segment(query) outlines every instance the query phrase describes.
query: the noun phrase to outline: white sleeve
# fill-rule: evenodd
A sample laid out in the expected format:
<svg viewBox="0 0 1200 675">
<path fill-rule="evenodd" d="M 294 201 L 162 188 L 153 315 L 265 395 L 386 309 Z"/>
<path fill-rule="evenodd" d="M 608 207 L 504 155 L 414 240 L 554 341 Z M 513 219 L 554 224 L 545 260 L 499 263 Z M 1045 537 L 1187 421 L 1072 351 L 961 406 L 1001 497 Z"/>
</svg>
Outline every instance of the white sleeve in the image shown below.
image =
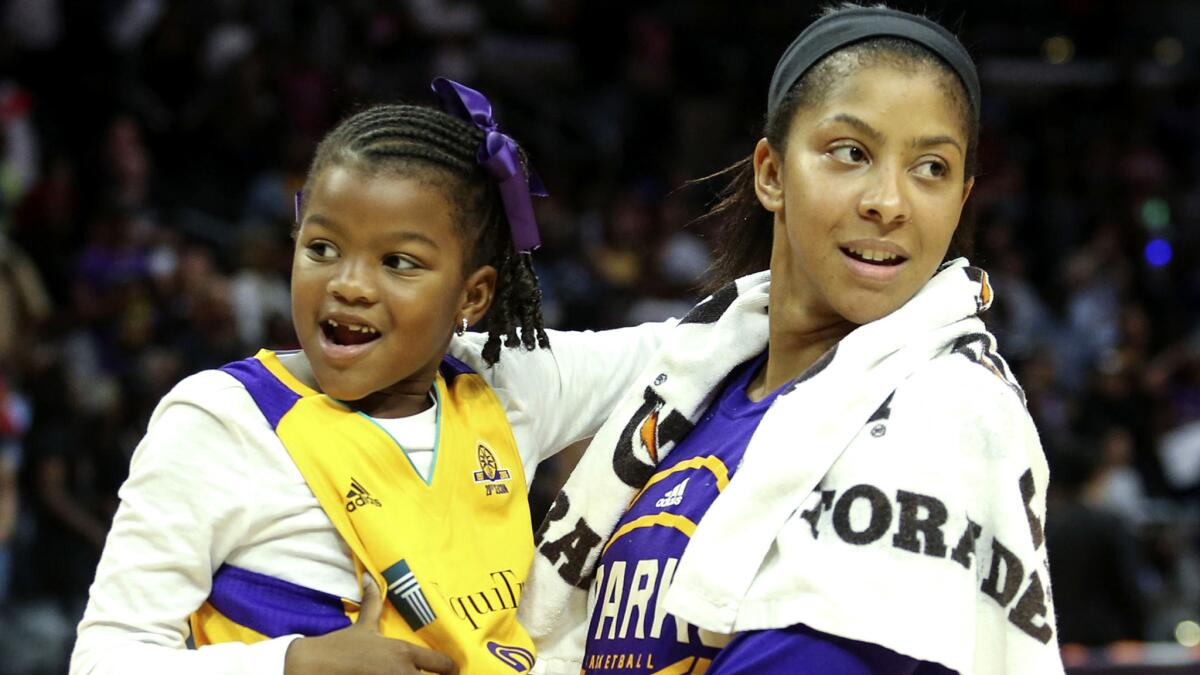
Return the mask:
<svg viewBox="0 0 1200 675">
<path fill-rule="evenodd" d="M 450 352 L 482 375 L 491 385 L 505 408 L 525 464 L 528 479 L 539 462 L 577 441 L 592 436 L 608 416 L 620 398 L 642 372 L 676 322 L 670 321 L 599 332 L 571 332 L 547 331 L 551 348 L 527 351 L 522 348 L 503 349 L 499 363 L 489 368 L 480 356 L 486 334 L 469 333 L 452 341 Z"/>
<path fill-rule="evenodd" d="M 210 595 L 213 572 L 255 526 L 253 462 L 243 460 L 252 453 L 243 430 L 229 419 L 250 400 L 246 392 L 233 382 L 213 388 L 214 373 L 204 373 L 184 381 L 160 404 L 150 422 L 148 432 L 133 455 L 129 477 L 119 491 L 121 503 L 106 542 L 72 656 L 70 674 L 173 675 L 282 673 L 287 648 L 295 635 L 252 644 L 224 644 L 187 650 L 188 618 Z M 196 380 L 208 383 L 197 388 Z"/>
</svg>

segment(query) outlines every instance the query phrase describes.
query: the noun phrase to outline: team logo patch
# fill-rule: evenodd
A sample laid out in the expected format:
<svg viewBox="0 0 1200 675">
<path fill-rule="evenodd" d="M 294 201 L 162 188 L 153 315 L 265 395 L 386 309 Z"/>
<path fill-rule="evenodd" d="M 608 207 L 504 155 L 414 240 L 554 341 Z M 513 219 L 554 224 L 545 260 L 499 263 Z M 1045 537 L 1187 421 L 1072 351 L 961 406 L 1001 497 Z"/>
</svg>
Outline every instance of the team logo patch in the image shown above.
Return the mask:
<svg viewBox="0 0 1200 675">
<path fill-rule="evenodd" d="M 488 641 L 487 647 L 493 656 L 518 673 L 526 673 L 532 668 L 534 661 L 534 656 L 529 650 L 515 646 L 503 645 L 493 641 Z"/>
<path fill-rule="evenodd" d="M 474 482 L 478 484 L 484 484 L 486 489 L 486 495 L 505 494 L 509 492 L 508 488 L 504 483 L 511 479 L 511 471 L 500 466 L 492 450 L 480 441 L 477 447 L 477 457 L 479 465 L 479 470 L 473 473 Z"/>
<path fill-rule="evenodd" d="M 348 512 L 353 512 L 359 508 L 370 505 L 379 507 L 382 506 L 381 501 L 373 497 L 369 491 L 355 478 L 351 477 L 350 482 L 350 488 L 346 494 L 345 499 L 345 507 Z"/>
<path fill-rule="evenodd" d="M 436 616 L 412 571 L 406 561 L 402 559 L 383 571 L 382 575 L 387 583 L 387 593 L 389 601 L 405 620 L 411 629 L 416 631 L 433 622 Z"/>
<path fill-rule="evenodd" d="M 653 463 L 657 465 L 658 459 L 658 451 L 659 443 L 658 436 L 659 412 L 664 404 L 659 401 L 655 406 L 647 415 L 640 427 L 639 432 L 639 437 L 643 445 L 646 449 Z"/>
</svg>

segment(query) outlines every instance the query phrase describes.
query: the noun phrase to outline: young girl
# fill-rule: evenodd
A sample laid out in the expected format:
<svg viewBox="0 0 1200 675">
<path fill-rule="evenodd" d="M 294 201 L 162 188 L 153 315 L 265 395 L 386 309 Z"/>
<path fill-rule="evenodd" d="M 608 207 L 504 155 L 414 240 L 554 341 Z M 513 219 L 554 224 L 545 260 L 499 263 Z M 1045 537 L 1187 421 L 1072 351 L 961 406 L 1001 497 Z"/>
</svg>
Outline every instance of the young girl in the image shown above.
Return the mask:
<svg viewBox="0 0 1200 675">
<path fill-rule="evenodd" d="M 135 455 L 78 635 L 71 673 L 283 673 L 524 672 L 533 664 L 532 643 L 514 618 L 533 551 L 525 487 L 540 459 L 592 433 L 658 343 L 656 326 L 594 334 L 549 334 L 541 328 L 537 285 L 526 253 L 537 244 L 524 160 L 514 142 L 495 128 L 486 99 L 461 85 L 438 79 L 434 86 L 453 115 L 421 107 L 388 105 L 371 108 L 344 121 L 323 140 L 312 163 L 298 212 L 292 283 L 292 315 L 302 353 L 259 352 L 255 357 L 186 378 L 161 402 Z M 451 338 L 482 318 L 491 307 L 489 335 Z M 190 634 L 198 649 L 184 649 Z"/>
<path fill-rule="evenodd" d="M 889 9 L 842 6 L 807 27 L 784 53 L 771 80 L 765 136 L 741 165 L 713 217 L 722 222 L 718 290 L 683 319 L 594 441 L 538 532 L 539 551 L 521 615 L 539 647 L 539 668 L 551 673 L 673 673 L 904 674 L 1060 672 L 1043 533 L 1047 467 L 1021 392 L 978 316 L 993 298 L 985 273 L 955 256 L 969 240 L 958 221 L 973 184 L 980 88 L 972 60 L 954 36 L 929 20 Z"/>
</svg>

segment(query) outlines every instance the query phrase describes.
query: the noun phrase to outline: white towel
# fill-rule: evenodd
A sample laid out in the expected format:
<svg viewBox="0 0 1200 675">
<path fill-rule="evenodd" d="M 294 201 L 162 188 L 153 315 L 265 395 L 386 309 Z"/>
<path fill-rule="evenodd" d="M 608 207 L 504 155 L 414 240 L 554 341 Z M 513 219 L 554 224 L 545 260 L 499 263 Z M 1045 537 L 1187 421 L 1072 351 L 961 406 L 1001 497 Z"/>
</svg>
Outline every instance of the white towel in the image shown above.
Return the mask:
<svg viewBox="0 0 1200 675">
<path fill-rule="evenodd" d="M 722 633 L 804 624 L 821 631 L 878 644 L 914 658 L 936 662 L 962 673 L 1060 673 L 1042 532 L 1048 471 L 1021 393 L 978 316 L 992 301 L 986 274 L 961 259 L 946 264 L 918 294 L 895 313 L 851 332 L 777 398 L 750 441 L 743 464 L 699 525 L 680 562 L 665 600 L 667 610 L 706 630 Z M 596 436 L 537 534 L 538 551 L 519 615 L 539 646 L 538 672 L 578 674 L 586 637 L 587 591 L 601 549 L 634 494 L 707 407 L 727 372 L 767 347 L 768 273 L 743 278 L 698 305 L 679 325 L 650 366 Z"/>
</svg>

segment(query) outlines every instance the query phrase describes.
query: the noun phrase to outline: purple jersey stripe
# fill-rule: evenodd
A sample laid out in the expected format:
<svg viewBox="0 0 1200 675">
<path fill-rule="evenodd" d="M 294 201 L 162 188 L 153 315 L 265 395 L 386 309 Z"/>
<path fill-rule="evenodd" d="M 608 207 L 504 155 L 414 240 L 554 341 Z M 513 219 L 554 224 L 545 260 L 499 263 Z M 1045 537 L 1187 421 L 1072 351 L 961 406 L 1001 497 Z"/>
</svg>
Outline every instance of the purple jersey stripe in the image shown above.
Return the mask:
<svg viewBox="0 0 1200 675">
<path fill-rule="evenodd" d="M 440 371 L 447 383 L 451 382 L 457 376 L 463 374 L 471 374 L 476 373 L 470 366 L 450 355 L 446 354 L 443 358 L 440 368 Z"/>
<path fill-rule="evenodd" d="M 244 385 L 274 430 L 281 419 L 301 397 L 276 378 L 261 362 L 253 357 L 224 365 L 221 370 L 230 374 Z"/>
<path fill-rule="evenodd" d="M 231 621 L 271 638 L 295 634 L 310 636 L 322 635 L 351 625 L 340 597 L 305 587 L 273 577 L 225 564 L 214 574 L 212 591 L 208 601 L 214 608 Z"/>
<path fill-rule="evenodd" d="M 738 634 L 718 655 L 706 675 L 731 675 L 753 673 L 757 675 L 953 675 L 953 671 L 936 664 L 918 661 L 875 644 L 856 641 L 819 632 L 802 625 L 797 625 L 782 629 L 757 631 Z"/>
</svg>

